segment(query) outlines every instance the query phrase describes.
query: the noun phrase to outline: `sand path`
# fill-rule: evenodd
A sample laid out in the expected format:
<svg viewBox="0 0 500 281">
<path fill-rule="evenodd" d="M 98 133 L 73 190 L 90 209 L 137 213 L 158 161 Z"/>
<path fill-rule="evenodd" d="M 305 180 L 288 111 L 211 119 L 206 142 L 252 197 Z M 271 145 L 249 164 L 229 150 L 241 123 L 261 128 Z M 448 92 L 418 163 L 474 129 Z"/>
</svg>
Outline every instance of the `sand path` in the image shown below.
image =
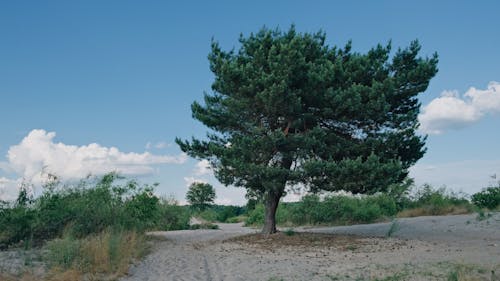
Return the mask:
<svg viewBox="0 0 500 281">
<path fill-rule="evenodd" d="M 495 213 L 492 217 L 481 221 L 476 220 L 476 215 L 407 218 L 398 220 L 398 226 L 390 238 L 385 237 L 392 223 L 387 223 L 337 227 L 307 228 L 296 228 L 297 231 L 324 233 L 317 237 L 304 236 L 297 234 L 289 237 L 282 234 L 271 239 L 240 236 L 259 231 L 254 229 L 246 228 L 239 224 L 219 224 L 220 230 L 191 230 L 151 233 L 164 240 L 155 243 L 155 250 L 141 262 L 131 267 L 130 274 L 122 280 L 270 280 L 372 280 L 398 275 L 403 280 L 446 280 L 449 273 L 458 264 L 463 264 L 472 269 L 468 274 L 477 275 L 485 280 L 496 280 L 500 271 L 500 213 Z"/>
</svg>

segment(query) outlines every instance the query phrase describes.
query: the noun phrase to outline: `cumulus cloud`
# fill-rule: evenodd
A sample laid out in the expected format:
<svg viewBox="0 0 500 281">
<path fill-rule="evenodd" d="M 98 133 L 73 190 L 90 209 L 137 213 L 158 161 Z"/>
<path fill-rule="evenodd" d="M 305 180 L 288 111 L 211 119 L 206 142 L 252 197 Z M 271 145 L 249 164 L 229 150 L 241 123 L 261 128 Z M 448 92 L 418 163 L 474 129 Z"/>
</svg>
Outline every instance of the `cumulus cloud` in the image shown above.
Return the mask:
<svg viewBox="0 0 500 281">
<path fill-rule="evenodd" d="M 154 173 L 154 165 L 163 164 L 179 164 L 183 163 L 187 160 L 187 156 L 183 154 L 177 156 L 159 155 L 154 155 L 148 152 L 140 153 L 131 152 L 127 153 L 121 151 L 115 147 L 104 147 L 96 143 L 82 146 L 70 145 L 54 142 L 55 133 L 42 130 L 33 130 L 18 144 L 10 147 L 7 154 L 7 164 L 11 170 L 22 177 L 36 182 L 43 179 L 37 178 L 43 170 L 49 173 L 53 173 L 64 179 L 77 179 L 87 176 L 88 174 L 99 175 L 114 171 L 118 172 L 124 175 L 144 175 Z"/>
<path fill-rule="evenodd" d="M 488 84 L 487 89 L 482 90 L 472 87 L 461 97 L 457 91 L 444 91 L 441 96 L 431 101 L 428 105 L 424 106 L 422 112 L 419 116 L 420 126 L 421 131 L 428 134 L 440 134 L 449 130 L 458 129 L 465 127 L 476 122 L 488 114 L 500 113 L 500 82 L 493 81 Z"/>
<path fill-rule="evenodd" d="M 208 160 L 205 159 L 200 161 L 195 165 L 194 174 L 194 175 L 199 176 L 209 175 L 211 172 L 211 168 L 210 164 Z"/>
<path fill-rule="evenodd" d="M 0 177 L 0 200 L 13 201 L 16 197 L 17 199 L 18 191 L 18 186 L 20 185 L 20 181 L 16 180 L 12 180 L 4 177 Z"/>
</svg>

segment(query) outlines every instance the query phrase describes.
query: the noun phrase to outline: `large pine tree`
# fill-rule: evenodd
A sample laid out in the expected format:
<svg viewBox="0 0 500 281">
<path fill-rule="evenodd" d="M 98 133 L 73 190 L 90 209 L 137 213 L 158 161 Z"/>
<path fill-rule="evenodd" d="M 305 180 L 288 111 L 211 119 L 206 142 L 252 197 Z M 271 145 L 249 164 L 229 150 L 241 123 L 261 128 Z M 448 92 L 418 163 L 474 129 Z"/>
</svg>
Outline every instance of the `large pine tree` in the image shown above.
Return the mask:
<svg viewBox="0 0 500 281">
<path fill-rule="evenodd" d="M 293 26 L 286 32 L 263 28 L 257 33 L 239 39 L 241 46 L 238 50 L 223 51 L 217 42 L 212 42 L 209 58 L 210 68 L 215 76 L 211 93 L 204 93 L 204 105 L 195 101 L 192 105 L 192 116 L 211 129 L 205 140 L 194 139 L 190 141 L 176 140 L 183 151 L 196 158 L 209 160 L 216 176 L 223 184 L 243 187 L 265 200 L 265 222 L 263 233 L 276 232 L 275 215 L 280 198 L 285 195 L 286 187 L 300 184 L 312 190 L 344 190 L 360 193 L 383 191 L 391 184 L 402 181 L 408 175 L 408 168 L 425 154 L 425 138 L 416 134 L 420 104 L 416 95 L 425 91 L 431 78 L 437 73 L 437 54 L 430 58 L 419 58 L 420 45 L 417 41 L 391 55 L 391 47 L 378 45 L 364 54 L 351 51 L 351 42 L 342 48 L 326 46 L 324 33 L 298 33 Z"/>
</svg>

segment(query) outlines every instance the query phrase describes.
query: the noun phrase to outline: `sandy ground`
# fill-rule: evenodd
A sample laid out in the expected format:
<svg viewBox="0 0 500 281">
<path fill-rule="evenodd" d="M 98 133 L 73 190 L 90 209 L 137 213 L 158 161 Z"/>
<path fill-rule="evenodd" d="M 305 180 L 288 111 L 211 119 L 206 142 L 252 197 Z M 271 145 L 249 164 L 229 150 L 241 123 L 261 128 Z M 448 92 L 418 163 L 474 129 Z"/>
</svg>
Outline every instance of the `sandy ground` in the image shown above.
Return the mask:
<svg viewBox="0 0 500 281">
<path fill-rule="evenodd" d="M 162 232 L 155 232 L 150 234 L 160 239 L 155 244 L 153 252 L 141 262 L 131 267 L 129 275 L 120 280 L 265 280 L 447 280 L 451 275 L 473 277 L 469 280 L 500 280 L 500 213 L 496 213 L 492 216 L 482 221 L 477 220 L 475 215 L 428 217 L 398 219 L 394 226 L 390 223 L 335 227 L 311 228 L 296 228 L 294 233 L 289 232 L 268 236 L 254 235 L 258 230 L 243 227 L 238 224 L 219 224 L 220 230 L 197 230 Z M 388 231 L 392 228 L 391 237 L 387 237 Z"/>
</svg>

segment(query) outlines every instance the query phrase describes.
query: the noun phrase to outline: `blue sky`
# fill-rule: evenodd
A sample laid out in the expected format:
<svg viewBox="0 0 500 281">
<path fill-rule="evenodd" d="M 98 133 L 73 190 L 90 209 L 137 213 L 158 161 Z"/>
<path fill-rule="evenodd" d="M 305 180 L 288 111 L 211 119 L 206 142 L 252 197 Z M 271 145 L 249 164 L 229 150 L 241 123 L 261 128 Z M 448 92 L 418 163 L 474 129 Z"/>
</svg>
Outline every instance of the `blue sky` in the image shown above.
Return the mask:
<svg viewBox="0 0 500 281">
<path fill-rule="evenodd" d="M 386 44 L 390 39 L 394 48 L 407 46 L 415 38 L 421 42 L 424 57 L 437 52 L 440 58 L 439 72 L 422 96 L 424 133 L 429 133 L 426 155 L 412 169 L 412 175 L 418 184 L 426 182 L 472 193 L 491 183 L 490 175 L 500 174 L 500 31 L 498 27 L 499 1 L 209 1 L 85 1 L 1 1 L 0 10 L 0 196 L 7 198 L 16 193 L 16 186 L 22 177 L 37 181 L 36 172 L 43 167 L 70 179 L 89 172 L 100 173 L 107 169 L 117 169 L 144 182 L 159 182 L 158 195 L 173 195 L 183 201 L 188 182 L 199 180 L 209 181 L 217 187 L 218 203 L 244 204 L 243 189 L 221 187 L 200 162 L 184 157 L 173 141 L 175 137 L 205 136 L 205 127 L 191 118 L 190 103 L 201 98 L 204 91 L 209 91 L 213 76 L 209 70 L 207 58 L 211 38 L 215 38 L 225 49 L 238 48 L 238 35 L 257 31 L 263 26 L 287 29 L 292 23 L 301 32 L 325 31 L 329 45 L 342 45 L 352 39 L 354 51 L 364 52 L 379 43 Z"/>
</svg>

